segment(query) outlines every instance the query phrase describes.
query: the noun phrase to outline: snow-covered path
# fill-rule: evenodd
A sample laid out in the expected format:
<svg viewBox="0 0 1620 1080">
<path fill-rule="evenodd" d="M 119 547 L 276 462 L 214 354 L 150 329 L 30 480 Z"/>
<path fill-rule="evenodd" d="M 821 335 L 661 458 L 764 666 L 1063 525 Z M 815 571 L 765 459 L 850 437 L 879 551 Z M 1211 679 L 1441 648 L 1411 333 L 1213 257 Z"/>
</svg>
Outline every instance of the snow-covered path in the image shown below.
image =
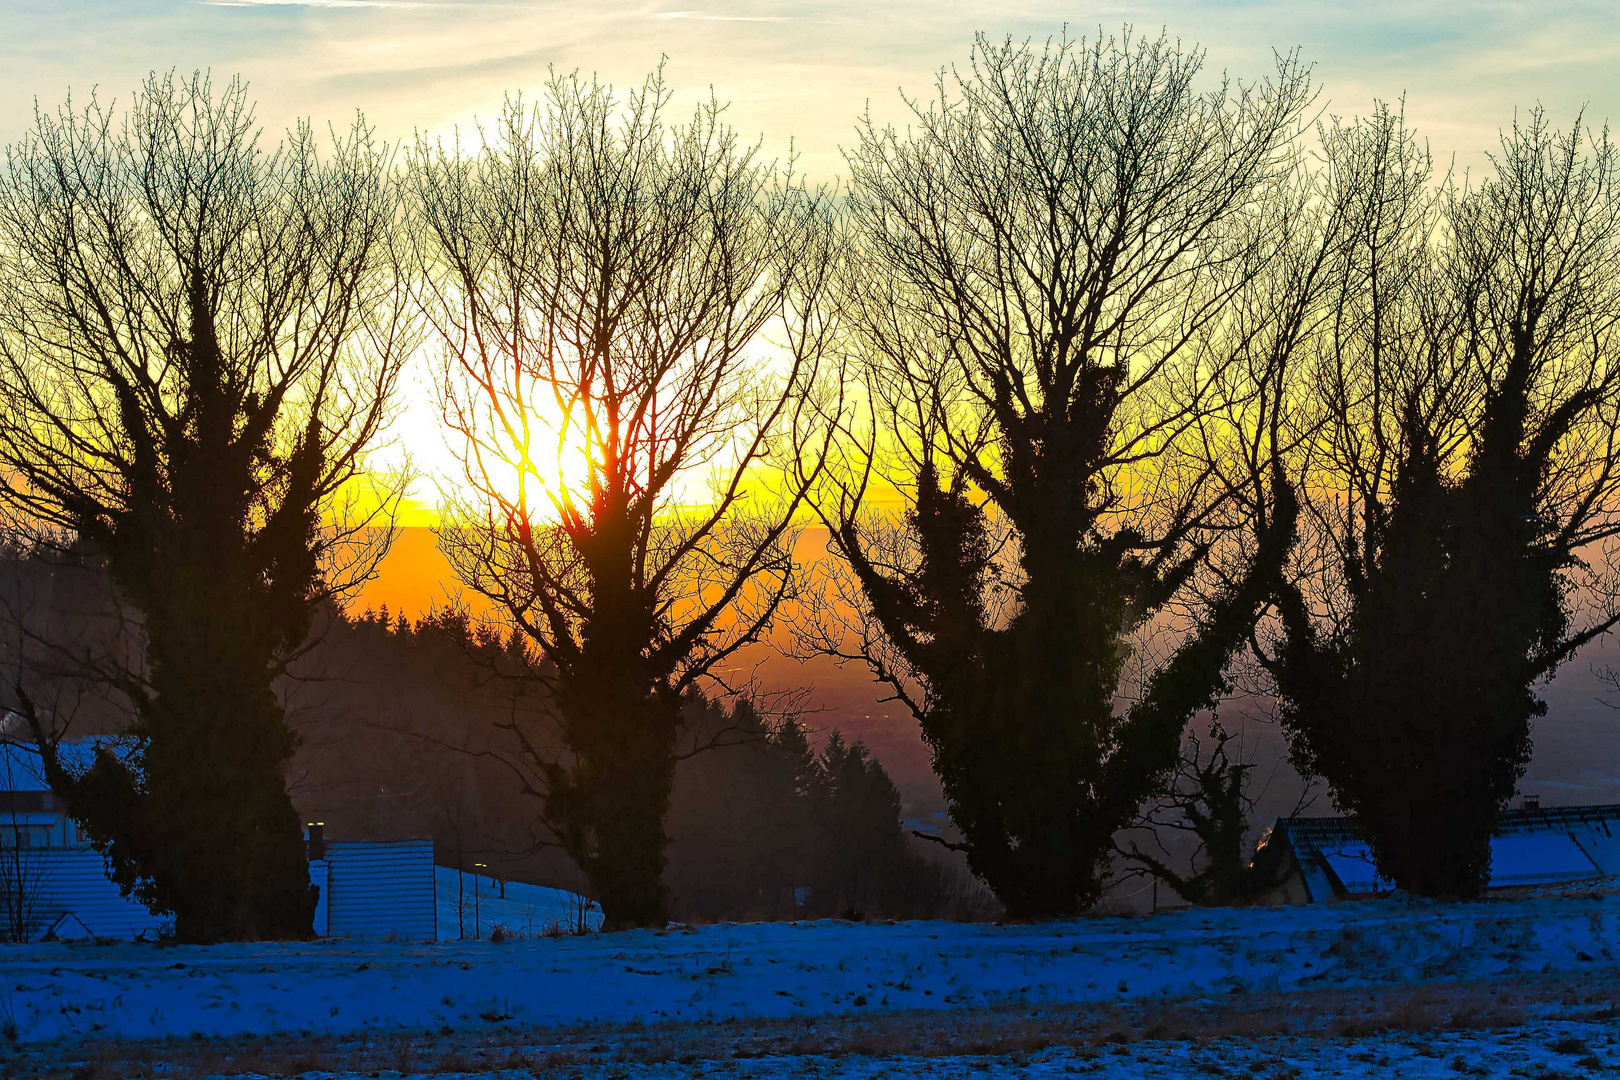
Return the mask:
<svg viewBox="0 0 1620 1080">
<path fill-rule="evenodd" d="M 789 1017 L 1046 1003 L 1115 1002 L 1489 977 L 1505 974 L 1612 970 L 1620 953 L 1620 896 L 1593 896 L 1455 905 L 1379 901 L 1322 907 L 1181 912 L 1144 919 L 1093 918 L 1020 927 L 919 922 L 881 925 L 835 922 L 723 925 L 680 930 L 430 945 L 348 941 L 305 944 L 162 947 L 147 944 L 23 946 L 0 951 L 0 1019 L 12 1023 L 21 1042 L 182 1036 L 305 1035 L 571 1026 L 584 1023 Z"/>
</svg>

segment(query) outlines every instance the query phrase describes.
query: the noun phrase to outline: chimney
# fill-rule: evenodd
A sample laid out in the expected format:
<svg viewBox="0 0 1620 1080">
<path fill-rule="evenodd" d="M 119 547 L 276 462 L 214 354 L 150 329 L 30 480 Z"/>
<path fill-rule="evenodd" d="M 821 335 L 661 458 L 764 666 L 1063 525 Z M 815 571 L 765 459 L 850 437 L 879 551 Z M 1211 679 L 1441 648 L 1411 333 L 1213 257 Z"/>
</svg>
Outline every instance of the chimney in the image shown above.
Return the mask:
<svg viewBox="0 0 1620 1080">
<path fill-rule="evenodd" d="M 326 858 L 324 831 L 324 823 L 315 822 L 307 824 L 307 857 L 309 861 L 320 861 Z"/>
</svg>

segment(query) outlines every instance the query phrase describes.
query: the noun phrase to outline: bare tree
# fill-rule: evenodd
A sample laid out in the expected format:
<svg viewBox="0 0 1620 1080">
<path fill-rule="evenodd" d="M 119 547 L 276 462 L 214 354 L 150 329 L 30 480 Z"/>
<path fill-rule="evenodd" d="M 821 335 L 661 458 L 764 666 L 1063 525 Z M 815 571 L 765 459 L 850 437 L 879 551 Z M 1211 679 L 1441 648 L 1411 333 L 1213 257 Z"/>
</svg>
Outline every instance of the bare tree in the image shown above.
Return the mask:
<svg viewBox="0 0 1620 1080">
<path fill-rule="evenodd" d="M 469 159 L 457 149 L 418 144 L 408 170 L 430 319 L 445 350 L 439 394 L 451 439 L 464 454 L 465 474 L 447 492 L 441 547 L 466 585 L 494 602 L 540 653 L 555 704 L 555 730 L 514 724 L 522 773 L 552 832 L 588 877 L 610 927 L 664 923 L 664 825 L 685 695 L 764 631 L 799 581 L 791 552 L 803 484 L 773 490 L 764 466 L 796 444 L 822 339 L 814 313 L 834 252 L 825 203 L 740 144 L 712 100 L 678 127 L 665 122 L 670 93 L 658 73 L 620 103 L 606 85 L 554 75 L 538 107 L 510 100 L 496 128 Z M 776 349 L 760 339 L 774 325 Z"/>
<path fill-rule="evenodd" d="M 1309 375 L 1342 295 L 1345 258 L 1358 224 L 1353 207 L 1333 196 L 1332 179 L 1303 156 L 1296 160 L 1293 183 L 1276 189 L 1261 212 L 1270 219 L 1260 232 L 1269 242 L 1252 252 L 1254 269 L 1235 296 L 1215 343 L 1225 361 L 1215 367 L 1223 386 L 1215 407 L 1198 421 L 1202 454 L 1227 496 L 1227 541 L 1213 549 L 1205 574 L 1191 583 L 1199 604 L 1216 604 L 1221 590 L 1231 590 L 1269 546 L 1286 545 L 1288 577 L 1308 576 L 1308 554 L 1296 548 L 1295 524 L 1278 529 L 1278 514 L 1298 516 L 1298 492 L 1312 490 L 1322 416 L 1311 400 Z M 1134 825 L 1151 832 L 1157 854 L 1130 838 L 1116 848 L 1137 871 L 1152 874 L 1190 904 L 1221 905 L 1242 902 L 1270 884 L 1268 867 L 1250 864 L 1245 841 L 1257 797 L 1249 781 L 1255 762 L 1245 756 L 1242 735 L 1229 732 L 1212 712 L 1206 739 L 1188 731 L 1170 783 L 1146 806 Z M 1248 683 L 1251 694 L 1268 695 L 1272 690 L 1258 641 L 1251 636 L 1250 649 L 1234 657 L 1227 681 Z M 1193 839 L 1189 873 L 1179 870 L 1166 839 Z M 1332 161 L 1337 144 L 1326 139 Z"/>
<path fill-rule="evenodd" d="M 41 919 L 39 899 L 49 873 L 45 851 L 37 841 L 35 827 L 25 821 L 23 815 L 48 809 L 44 799 L 37 805 L 31 805 L 31 797 L 42 794 L 33 790 L 39 779 L 30 775 L 28 758 L 33 754 L 32 743 L 16 739 L 12 715 L 8 714 L 0 734 L 0 787 L 7 801 L 0 818 L 0 921 L 0 933 L 8 942 L 21 943 L 29 941 L 38 930 Z"/>
<path fill-rule="evenodd" d="M 1170 787 L 1143 815 L 1136 825 L 1150 832 L 1157 850 L 1146 850 L 1133 838 L 1119 847 L 1126 859 L 1168 886 L 1182 899 L 1191 904 L 1221 906 L 1241 902 L 1256 885 L 1243 851 L 1256 798 L 1248 778 L 1256 763 L 1243 757 L 1242 739 L 1212 720 L 1206 741 L 1190 730 L 1184 737 L 1182 751 Z M 1185 873 L 1178 868 L 1165 838 L 1177 836 L 1191 837 L 1196 844 L 1183 860 L 1191 865 Z"/>
<path fill-rule="evenodd" d="M 1293 173 L 1297 127 L 1312 96 L 1307 71 L 1292 57 L 1281 58 L 1274 80 L 1194 89 L 1203 53 L 1127 33 L 1124 39 L 1029 46 L 978 40 L 969 71 L 941 75 L 935 101 L 915 101 L 906 133 L 867 125 L 851 157 L 851 208 L 863 243 L 842 309 L 866 396 L 844 401 L 845 457 L 818 501 L 839 552 L 853 570 L 833 607 L 847 618 L 816 630 L 814 647 L 868 664 L 919 719 L 969 860 L 1016 917 L 1067 914 L 1097 898 L 1114 836 L 1173 768 L 1185 719 L 1220 692 L 1224 662 L 1244 641 L 1292 536 L 1291 500 L 1267 494 L 1273 478 L 1262 469 L 1258 504 L 1284 507 L 1259 530 L 1267 547 L 1200 605 L 1189 591 L 1223 533 L 1235 529 L 1233 491 L 1203 453 L 1203 440 L 1241 359 L 1220 340 L 1234 303 L 1276 245 L 1279 216 L 1267 209 Z M 1132 664 L 1134 636 L 1180 607 L 1184 641 L 1163 663 Z M 904 508 L 886 519 L 871 501 L 893 490 Z"/>
<path fill-rule="evenodd" d="M 306 123 L 273 149 L 262 144 L 245 87 L 235 80 L 216 93 L 207 78 L 152 75 L 123 112 L 97 102 L 36 115 L 34 130 L 9 149 L 0 194 L 0 501 L 43 546 L 64 537 L 104 564 L 123 602 L 139 613 L 143 663 L 107 674 L 133 703 L 138 751 L 128 763 L 103 754 L 87 772 L 74 775 L 57 760 L 47 717 L 33 716 L 53 786 L 110 861 L 115 879 L 157 911 L 173 913 L 182 939 L 307 936 L 312 914 L 301 834 L 282 775 L 295 743 L 271 686 L 287 655 L 305 641 L 314 605 L 365 579 L 388 546 L 391 496 L 349 498 L 388 415 L 388 401 L 412 341 L 391 246 L 396 210 L 386 151 L 360 121 L 325 147 Z"/>
<path fill-rule="evenodd" d="M 1368 119 L 1324 129 L 1330 203 L 1347 206 L 1354 225 L 1319 367 L 1309 386 L 1323 413 L 1307 533 L 1311 572 L 1281 594 L 1283 631 L 1269 650 L 1297 763 L 1330 781 L 1336 803 L 1357 817 L 1384 875 L 1423 896 L 1472 896 L 1489 880 L 1491 834 L 1530 757 L 1530 722 L 1546 710 L 1532 686 L 1620 618 L 1604 547 L 1620 528 L 1616 505 L 1620 418 L 1620 160 L 1606 133 L 1554 130 L 1538 108 L 1504 135 L 1490 175 L 1474 186 L 1434 181 L 1430 156 L 1396 111 L 1382 106 Z"/>
</svg>

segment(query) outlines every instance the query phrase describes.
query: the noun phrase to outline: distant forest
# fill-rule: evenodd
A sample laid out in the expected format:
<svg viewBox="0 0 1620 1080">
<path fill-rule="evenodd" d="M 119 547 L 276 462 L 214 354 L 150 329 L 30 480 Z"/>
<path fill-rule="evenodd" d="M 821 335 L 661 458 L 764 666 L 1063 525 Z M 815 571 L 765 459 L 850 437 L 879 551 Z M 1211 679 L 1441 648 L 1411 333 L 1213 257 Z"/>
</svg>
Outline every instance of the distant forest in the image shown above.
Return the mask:
<svg viewBox="0 0 1620 1080">
<path fill-rule="evenodd" d="M 431 837 L 438 864 L 501 879 L 588 891 L 577 867 L 536 822 L 530 802 L 535 794 L 517 735 L 555 722 L 541 664 L 519 637 L 450 609 L 412 619 L 383 610 L 350 615 L 330 604 L 276 686 L 297 742 L 288 770 L 288 789 L 301 821 L 321 822 L 328 840 L 388 840 Z M 848 743 L 838 731 L 812 732 L 795 714 L 764 718 L 746 698 L 725 706 L 694 692 L 687 703 L 689 742 L 677 771 L 668 824 L 671 840 L 667 878 L 673 918 L 696 921 L 778 918 L 990 918 L 1000 907 L 957 859 L 925 846 L 903 828 L 901 798 L 884 770 L 860 742 Z M 39 670 L 53 657 L 62 667 L 52 705 L 78 737 L 122 734 L 130 727 L 129 708 L 117 690 L 75 664 L 72 651 L 103 657 L 139 650 L 136 616 L 119 608 L 106 575 L 85 558 L 29 559 L 14 551 L 0 562 L 0 608 L 11 632 L 4 655 L 15 656 L 20 635 Z"/>
<path fill-rule="evenodd" d="M 289 718 L 302 739 L 290 773 L 294 802 L 309 820 L 324 820 L 330 837 L 376 839 L 433 836 L 440 864 L 533 883 L 585 889 L 578 871 L 534 824 L 523 757 L 514 744 L 513 713 L 527 713 L 533 726 L 552 708 L 517 639 L 453 611 L 430 614 L 415 621 L 383 611 L 332 617 L 318 644 L 296 666 L 289 687 Z M 902 830 L 900 797 L 879 762 L 835 730 L 825 734 L 819 753 L 798 717 L 764 718 L 745 700 L 726 706 L 694 693 L 687 703 L 689 742 L 676 774 L 668 822 L 670 845 L 667 879 L 673 918 L 688 920 L 842 917 L 990 917 L 998 906 L 955 859 L 942 858 Z"/>
</svg>

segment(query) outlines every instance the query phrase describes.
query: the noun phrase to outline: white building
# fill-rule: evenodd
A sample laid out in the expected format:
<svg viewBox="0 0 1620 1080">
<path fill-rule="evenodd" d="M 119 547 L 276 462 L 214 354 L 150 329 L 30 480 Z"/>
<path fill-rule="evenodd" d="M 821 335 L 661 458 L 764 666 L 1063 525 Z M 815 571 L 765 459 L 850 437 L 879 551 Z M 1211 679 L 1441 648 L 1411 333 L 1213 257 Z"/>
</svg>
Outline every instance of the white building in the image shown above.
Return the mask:
<svg viewBox="0 0 1620 1080">
<path fill-rule="evenodd" d="M 28 850 L 39 848 L 73 848 L 87 846 L 72 820 L 66 816 L 61 800 L 52 793 L 43 776 L 39 756 L 32 748 L 0 741 L 0 847 Z"/>
<path fill-rule="evenodd" d="M 0 740 L 0 938 L 13 941 L 46 938 L 156 938 L 166 930 L 166 921 L 150 913 L 141 903 L 123 896 L 107 875 L 104 858 L 91 847 L 48 786 L 39 754 L 30 744 Z M 129 746 L 116 740 L 71 740 L 60 748 L 66 764 L 75 769 L 89 766 L 98 743 L 106 742 L 116 752 Z"/>
<path fill-rule="evenodd" d="M 169 921 L 151 914 L 141 903 L 123 896 L 108 876 L 104 857 L 91 847 L 45 780 L 42 761 L 32 744 L 0 740 L 0 941 L 90 937 L 121 940 L 158 937 L 167 931 Z M 436 923 L 434 858 L 432 840 L 323 842 L 319 827 L 312 828 L 310 874 L 321 895 L 313 929 L 321 936 L 393 936 L 408 940 L 434 940 Z M 91 738 L 64 741 L 59 749 L 70 772 L 90 766 L 98 745 L 110 745 L 116 753 L 130 746 L 115 739 Z"/>
</svg>

